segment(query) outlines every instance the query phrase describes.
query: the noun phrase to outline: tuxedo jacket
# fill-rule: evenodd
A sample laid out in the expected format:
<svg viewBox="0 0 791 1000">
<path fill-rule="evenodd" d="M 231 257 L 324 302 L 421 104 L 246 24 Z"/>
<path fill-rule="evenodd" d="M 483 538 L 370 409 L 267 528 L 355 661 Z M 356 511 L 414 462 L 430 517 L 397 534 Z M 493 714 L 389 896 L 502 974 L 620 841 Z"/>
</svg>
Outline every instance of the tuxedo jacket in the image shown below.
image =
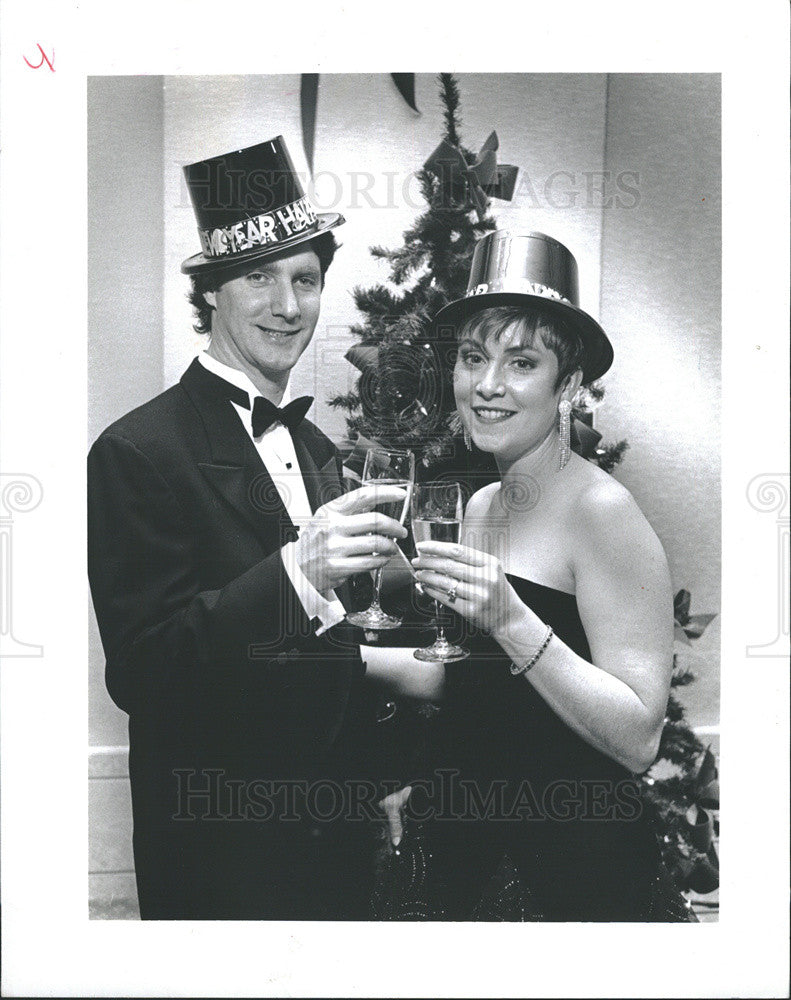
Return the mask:
<svg viewBox="0 0 791 1000">
<path fill-rule="evenodd" d="M 341 624 L 318 638 L 285 573 L 279 549 L 297 534 L 266 469 L 225 392 L 225 383 L 195 360 L 176 386 L 112 424 L 96 441 L 89 454 L 89 579 L 106 658 L 106 682 L 112 699 L 130 718 L 130 772 L 134 825 L 133 839 L 141 914 L 145 918 L 361 918 L 366 877 L 364 842 L 370 831 L 364 822 L 346 823 L 337 795 L 348 781 L 373 777 L 362 765 L 366 756 L 362 717 L 356 714 L 363 668 L 353 632 Z M 306 419 L 291 435 L 313 510 L 342 492 L 339 455 L 329 439 Z"/>
</svg>

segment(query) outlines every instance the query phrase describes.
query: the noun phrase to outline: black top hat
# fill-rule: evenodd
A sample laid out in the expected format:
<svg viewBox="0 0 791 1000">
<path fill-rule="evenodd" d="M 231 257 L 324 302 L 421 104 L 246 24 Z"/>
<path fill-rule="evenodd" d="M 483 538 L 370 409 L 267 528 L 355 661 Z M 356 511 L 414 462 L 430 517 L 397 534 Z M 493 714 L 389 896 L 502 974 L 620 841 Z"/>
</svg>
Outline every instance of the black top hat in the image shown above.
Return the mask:
<svg viewBox="0 0 791 1000">
<path fill-rule="evenodd" d="M 455 332 L 476 311 L 494 306 L 533 303 L 571 324 L 581 337 L 585 348 L 583 379 L 587 383 L 597 379 L 609 369 L 613 360 L 613 349 L 601 326 L 579 307 L 577 266 L 575 258 L 565 246 L 547 235 L 537 232 L 513 234 L 505 230 L 495 230 L 476 242 L 466 296 L 448 304 L 435 317 L 433 327 L 436 334 L 447 329 Z"/>
<path fill-rule="evenodd" d="M 304 193 L 282 135 L 262 143 L 185 166 L 184 173 L 197 222 L 202 251 L 182 262 L 181 271 L 188 274 L 218 269 L 281 252 L 311 239 L 342 224 L 346 220 L 338 213 L 318 214 Z"/>
</svg>

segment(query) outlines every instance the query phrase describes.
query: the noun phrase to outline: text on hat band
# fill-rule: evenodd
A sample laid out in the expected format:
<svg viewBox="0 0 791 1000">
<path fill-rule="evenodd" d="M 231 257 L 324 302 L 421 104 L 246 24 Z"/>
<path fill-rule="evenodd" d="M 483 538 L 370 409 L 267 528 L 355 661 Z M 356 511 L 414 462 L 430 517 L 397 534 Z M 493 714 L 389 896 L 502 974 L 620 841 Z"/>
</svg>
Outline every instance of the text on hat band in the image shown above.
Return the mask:
<svg viewBox="0 0 791 1000">
<path fill-rule="evenodd" d="M 277 243 L 304 231 L 317 224 L 317 213 L 306 196 L 271 212 L 243 220 L 230 226 L 208 230 L 199 228 L 198 232 L 204 255 L 208 257 L 220 257 L 242 252 L 260 246 Z"/>
<path fill-rule="evenodd" d="M 481 283 L 467 291 L 467 298 L 479 295 L 504 292 L 509 292 L 534 295 L 572 304 L 569 300 L 554 289 L 541 283 L 533 282 L 527 279 L 513 277 L 507 280 L 495 281 L 488 283 Z"/>
</svg>

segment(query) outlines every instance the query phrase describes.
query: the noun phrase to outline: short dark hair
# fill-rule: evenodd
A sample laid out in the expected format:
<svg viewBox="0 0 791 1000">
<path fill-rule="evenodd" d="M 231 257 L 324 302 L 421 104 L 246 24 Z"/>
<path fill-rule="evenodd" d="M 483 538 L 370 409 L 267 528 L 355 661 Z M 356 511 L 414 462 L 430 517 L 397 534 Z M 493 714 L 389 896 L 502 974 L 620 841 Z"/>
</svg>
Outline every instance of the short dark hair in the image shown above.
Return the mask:
<svg viewBox="0 0 791 1000">
<path fill-rule="evenodd" d="M 189 302 L 193 308 L 196 319 L 192 327 L 198 334 L 210 334 L 213 308 L 205 300 L 205 293 L 217 291 L 222 284 L 247 272 L 250 266 L 249 262 L 244 264 L 240 262 L 238 265 L 219 269 L 203 274 L 199 272 L 190 276 L 191 286 L 187 296 Z M 317 254 L 321 271 L 322 289 L 326 273 L 339 247 L 333 232 L 325 232 L 311 240 L 293 247 L 293 253 L 299 253 L 309 249 Z M 272 258 L 265 256 L 264 261 Z M 278 256 L 290 255 L 286 253 Z"/>
<path fill-rule="evenodd" d="M 514 326 L 520 331 L 523 346 L 531 346 L 537 333 L 546 348 L 554 353 L 558 361 L 558 373 L 555 389 L 559 388 L 567 378 L 575 372 L 584 368 L 586 352 L 583 340 L 572 324 L 556 314 L 537 306 L 526 305 L 522 306 L 498 306 L 481 309 L 468 318 L 459 330 L 459 340 L 463 336 L 471 336 L 483 342 L 490 337 L 498 341 L 507 328 Z"/>
</svg>

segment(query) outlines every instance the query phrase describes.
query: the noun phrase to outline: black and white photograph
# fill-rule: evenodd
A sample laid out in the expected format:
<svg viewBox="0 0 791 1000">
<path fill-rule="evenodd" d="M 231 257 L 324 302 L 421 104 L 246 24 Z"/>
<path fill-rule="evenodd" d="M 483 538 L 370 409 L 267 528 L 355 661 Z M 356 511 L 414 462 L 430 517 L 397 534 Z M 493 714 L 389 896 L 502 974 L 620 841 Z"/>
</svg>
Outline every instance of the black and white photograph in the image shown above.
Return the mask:
<svg viewBox="0 0 791 1000">
<path fill-rule="evenodd" d="M 717 916 L 719 519 L 720 79 L 717 74 L 436 74 L 89 78 L 89 354 L 88 571 L 102 648 L 94 651 L 91 725 L 101 737 L 91 751 L 91 905 L 96 916 L 156 919 L 697 920 Z M 117 255 L 119 228 L 160 253 Z M 118 315 L 119 268 L 136 289 Z M 448 635 L 431 643 L 432 616 Z M 374 572 L 376 588 L 353 585 Z"/>
<path fill-rule="evenodd" d="M 94 10 L 83 20 L 61 14 L 59 47 L 17 12 L 5 20 L 27 48 L 5 80 L 3 224 L 3 537 L 4 917 L 13 919 L 10 995 L 94 995 L 781 996 L 787 933 L 787 746 L 788 586 L 787 357 L 787 203 L 769 129 L 758 129 L 767 157 L 743 168 L 745 108 L 740 67 L 715 45 L 697 60 L 659 56 L 626 62 L 610 37 L 595 60 L 579 38 L 574 56 L 496 59 L 509 17 L 501 10 L 486 60 L 422 42 L 419 59 L 389 39 L 370 67 L 347 41 L 325 60 L 309 45 L 271 63 L 254 58 L 256 21 L 241 16 L 234 29 L 245 55 L 225 63 L 194 23 L 178 45 L 172 13 L 145 53 L 133 44 L 142 24 L 114 52 Z M 31 78 L 33 107 L 46 108 L 63 74 L 62 105 L 80 132 L 58 131 L 60 157 L 18 155 L 32 120 L 7 91 Z M 443 21 L 411 6 L 387 13 L 401 38 Z M 758 936 L 752 974 L 727 970 L 744 925 Z M 54 226 L 12 193 L 47 181 Z M 347 10 L 331 31 L 373 41 Z M 49 838 L 38 831 L 44 781 Z M 34 969 L 36 947 L 53 958 Z M 57 939 L 65 921 L 77 943 Z M 32 885 L 49 886 L 33 908 Z"/>
</svg>

